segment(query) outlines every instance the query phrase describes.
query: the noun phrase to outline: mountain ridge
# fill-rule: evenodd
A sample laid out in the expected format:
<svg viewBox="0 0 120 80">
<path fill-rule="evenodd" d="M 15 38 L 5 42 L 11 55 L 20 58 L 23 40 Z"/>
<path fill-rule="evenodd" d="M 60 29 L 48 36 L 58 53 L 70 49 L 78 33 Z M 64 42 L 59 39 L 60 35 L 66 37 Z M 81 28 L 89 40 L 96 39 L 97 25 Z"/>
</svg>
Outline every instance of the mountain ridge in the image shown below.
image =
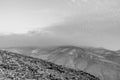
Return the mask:
<svg viewBox="0 0 120 80">
<path fill-rule="evenodd" d="M 1 75 L 0 79 L 4 79 L 7 80 L 5 79 L 9 80 L 7 79 L 14 80 L 26 80 L 30 79 L 35 80 L 42 80 L 40 79 L 45 80 L 100 80 L 100 79 L 90 74 L 79 70 L 80 71 L 77 71 L 73 69 L 54 64 L 55 63 L 48 62 L 44 60 L 28 56 L 24 55 L 11 52 L 3 50 L 0 50 L 0 72 L 1 70 L 0 77 Z"/>
<path fill-rule="evenodd" d="M 36 47 L 30 48 L 32 47 L 20 48 L 14 48 L 4 49 L 9 51 L 13 50 L 12 49 L 20 52 L 20 54 L 28 55 L 34 57 L 38 58 L 54 63 L 58 65 L 61 65 L 66 67 L 75 69 L 80 70 L 82 70 L 98 77 L 102 80 L 119 80 L 120 78 L 120 59 L 119 52 L 114 51 L 102 48 L 88 47 L 83 47 L 67 45 L 68 46 L 64 45 L 66 46 L 60 46 L 46 47 L 42 48 Z"/>
</svg>

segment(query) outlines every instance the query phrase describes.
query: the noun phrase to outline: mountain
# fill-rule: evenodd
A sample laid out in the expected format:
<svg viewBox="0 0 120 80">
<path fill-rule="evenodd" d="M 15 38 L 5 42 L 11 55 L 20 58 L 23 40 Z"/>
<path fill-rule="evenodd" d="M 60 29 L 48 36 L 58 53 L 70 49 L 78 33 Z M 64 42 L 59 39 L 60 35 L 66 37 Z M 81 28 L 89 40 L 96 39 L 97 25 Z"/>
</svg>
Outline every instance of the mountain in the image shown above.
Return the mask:
<svg viewBox="0 0 120 80">
<path fill-rule="evenodd" d="M 114 51 L 102 48 L 86 47 L 71 46 L 67 45 L 69 46 L 57 46 L 44 48 L 34 47 L 24 47 L 8 48 L 4 49 L 6 50 L 16 52 L 18 52 L 22 54 L 27 55 L 38 58 L 54 63 L 58 65 L 61 65 L 65 67 L 72 68 L 77 70 L 81 70 L 87 72 L 100 78 L 100 80 L 120 80 L 120 54 L 116 51 Z"/>
<path fill-rule="evenodd" d="M 100 80 L 100 79 L 90 74 L 80 70 L 77 70 L 65 67 L 58 65 L 55 64 L 41 59 L 35 58 L 32 57 L 19 54 L 7 51 L 0 50 L 0 80 Z"/>
</svg>

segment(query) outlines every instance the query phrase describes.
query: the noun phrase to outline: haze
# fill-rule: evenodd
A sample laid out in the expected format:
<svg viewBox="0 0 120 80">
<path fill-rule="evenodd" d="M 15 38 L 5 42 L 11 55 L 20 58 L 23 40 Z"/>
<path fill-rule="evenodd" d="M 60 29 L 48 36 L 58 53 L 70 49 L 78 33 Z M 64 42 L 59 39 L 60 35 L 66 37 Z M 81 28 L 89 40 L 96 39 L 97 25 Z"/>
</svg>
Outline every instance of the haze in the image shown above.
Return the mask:
<svg viewBox="0 0 120 80">
<path fill-rule="evenodd" d="M 84 46 L 88 46 L 101 47 L 113 50 L 117 50 L 120 49 L 120 26 L 119 28 L 120 22 L 120 1 L 118 0 L 1 0 L 0 3 L 0 47 L 4 47 L 25 46 L 44 46 L 65 45 L 71 45 Z"/>
</svg>

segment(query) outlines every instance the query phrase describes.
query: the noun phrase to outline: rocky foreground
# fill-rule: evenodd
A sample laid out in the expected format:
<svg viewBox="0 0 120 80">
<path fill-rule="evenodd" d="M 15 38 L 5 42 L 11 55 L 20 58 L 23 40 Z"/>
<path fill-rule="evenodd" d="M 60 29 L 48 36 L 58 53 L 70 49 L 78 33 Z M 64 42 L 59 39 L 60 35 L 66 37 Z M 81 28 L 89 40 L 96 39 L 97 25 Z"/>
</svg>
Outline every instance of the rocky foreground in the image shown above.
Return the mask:
<svg viewBox="0 0 120 80">
<path fill-rule="evenodd" d="M 59 65 L 54 64 L 41 59 L 31 57 L 19 54 L 13 53 L 14 52 L 9 52 L 4 50 L 0 50 L 0 80 L 100 80 L 100 79 L 88 73 L 82 71 L 78 71 L 73 69 L 64 67 Z"/>
</svg>

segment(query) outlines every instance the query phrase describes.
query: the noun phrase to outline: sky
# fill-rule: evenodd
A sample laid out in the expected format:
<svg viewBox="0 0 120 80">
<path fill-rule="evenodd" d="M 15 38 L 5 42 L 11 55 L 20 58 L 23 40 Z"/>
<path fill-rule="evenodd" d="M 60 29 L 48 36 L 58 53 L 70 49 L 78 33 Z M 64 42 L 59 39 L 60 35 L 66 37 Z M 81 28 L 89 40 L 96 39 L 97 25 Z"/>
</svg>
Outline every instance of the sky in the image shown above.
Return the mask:
<svg viewBox="0 0 120 80">
<path fill-rule="evenodd" d="M 117 50 L 120 49 L 120 26 L 119 28 L 120 22 L 120 1 L 118 0 L 0 0 L 0 47 L 4 47 L 23 46 L 43 46 L 64 45 L 69 45 L 84 46 L 88 46 L 101 47 L 113 50 Z"/>
</svg>

